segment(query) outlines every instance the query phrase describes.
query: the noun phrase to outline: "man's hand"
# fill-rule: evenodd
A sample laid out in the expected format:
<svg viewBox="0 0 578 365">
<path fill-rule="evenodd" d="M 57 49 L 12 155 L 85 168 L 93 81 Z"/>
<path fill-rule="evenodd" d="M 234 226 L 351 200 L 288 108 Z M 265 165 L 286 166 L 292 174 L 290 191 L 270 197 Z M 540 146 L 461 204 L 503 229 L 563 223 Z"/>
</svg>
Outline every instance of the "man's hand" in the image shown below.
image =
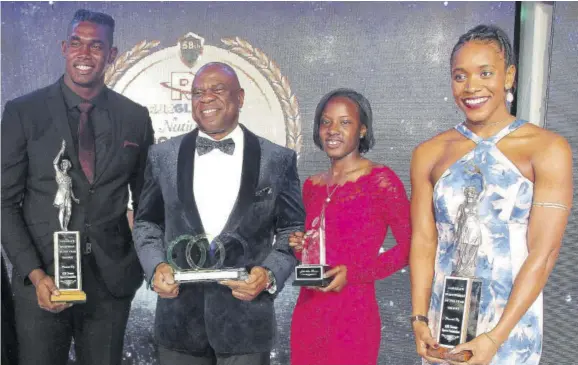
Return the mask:
<svg viewBox="0 0 578 365">
<path fill-rule="evenodd" d="M 41 269 L 34 269 L 29 275 L 29 277 L 35 287 L 39 307 L 47 311 L 54 313 L 58 313 L 72 306 L 70 303 L 55 303 L 50 300 L 51 295 L 59 296 L 60 293 L 54 282 L 54 280 Z"/>
<path fill-rule="evenodd" d="M 237 280 L 229 280 L 221 281 L 220 284 L 225 285 L 232 289 L 232 294 L 235 298 L 246 301 L 251 301 L 261 293 L 268 285 L 268 280 L 267 269 L 259 266 L 254 266 L 251 270 L 249 277 L 245 281 Z"/>
<path fill-rule="evenodd" d="M 170 299 L 176 298 L 179 293 L 179 285 L 174 279 L 174 272 L 172 268 L 169 264 L 165 263 L 160 263 L 156 268 L 153 277 L 153 290 L 158 293 L 161 298 Z"/>
</svg>

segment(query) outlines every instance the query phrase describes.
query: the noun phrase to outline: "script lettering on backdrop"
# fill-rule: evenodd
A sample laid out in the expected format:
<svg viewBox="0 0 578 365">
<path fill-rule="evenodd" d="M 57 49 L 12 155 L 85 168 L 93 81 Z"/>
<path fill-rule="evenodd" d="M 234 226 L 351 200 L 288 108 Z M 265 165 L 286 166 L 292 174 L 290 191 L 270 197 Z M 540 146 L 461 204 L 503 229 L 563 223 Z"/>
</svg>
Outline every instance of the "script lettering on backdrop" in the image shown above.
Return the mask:
<svg viewBox="0 0 578 365">
<path fill-rule="evenodd" d="M 158 143 L 193 130 L 196 126 L 191 114 L 191 84 L 196 73 L 203 64 L 210 62 L 222 62 L 231 66 L 237 72 L 241 85 L 245 90 L 245 102 L 240 115 L 240 122 L 257 134 L 279 144 L 295 150 L 299 154 L 302 144 L 301 123 L 297 99 L 291 90 L 287 77 L 283 76 L 277 64 L 263 52 L 246 41 L 237 37 L 221 39 L 222 45 L 206 45 L 204 38 L 194 33 L 190 32 L 182 36 L 175 45 L 160 49 L 160 41 L 141 41 L 130 50 L 119 56 L 113 65 L 106 72 L 105 83 L 112 89 L 147 107 L 151 116 L 155 133 L 155 142 Z"/>
</svg>

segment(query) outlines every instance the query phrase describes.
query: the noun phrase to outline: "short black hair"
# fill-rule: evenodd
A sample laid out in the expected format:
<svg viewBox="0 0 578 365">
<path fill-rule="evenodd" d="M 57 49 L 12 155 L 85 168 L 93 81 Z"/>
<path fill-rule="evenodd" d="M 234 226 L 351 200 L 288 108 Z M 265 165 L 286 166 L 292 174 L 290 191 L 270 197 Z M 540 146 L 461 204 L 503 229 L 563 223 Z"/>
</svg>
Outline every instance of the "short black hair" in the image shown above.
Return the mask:
<svg viewBox="0 0 578 365">
<path fill-rule="evenodd" d="M 322 114 L 327 104 L 332 98 L 341 97 L 347 98 L 354 102 L 357 106 L 361 124 L 365 126 L 367 130 L 364 136 L 360 141 L 358 149 L 360 153 L 366 153 L 374 146 L 375 142 L 372 127 L 372 111 L 371 106 L 366 97 L 354 90 L 345 88 L 340 88 L 332 91 L 323 96 L 318 104 L 315 112 L 313 138 L 315 145 L 323 151 L 323 148 L 319 133 Z"/>
<path fill-rule="evenodd" d="M 85 21 L 90 22 L 101 25 L 108 26 L 110 30 L 108 39 L 111 47 L 113 44 L 113 38 L 115 27 L 115 23 L 114 19 L 110 15 L 100 12 L 96 12 L 84 9 L 78 9 L 75 13 L 70 23 L 69 24 L 67 37 L 71 33 L 73 26 L 78 23 Z"/>
<path fill-rule="evenodd" d="M 456 52 L 465 44 L 471 41 L 475 41 L 493 43 L 499 47 L 500 51 L 504 53 L 504 57 L 506 65 L 506 69 L 512 65 L 516 66 L 516 57 L 514 53 L 513 48 L 508 36 L 505 31 L 498 27 L 493 25 L 478 25 L 459 37 L 458 41 L 452 51 L 450 59 L 450 65 L 452 64 Z"/>
</svg>

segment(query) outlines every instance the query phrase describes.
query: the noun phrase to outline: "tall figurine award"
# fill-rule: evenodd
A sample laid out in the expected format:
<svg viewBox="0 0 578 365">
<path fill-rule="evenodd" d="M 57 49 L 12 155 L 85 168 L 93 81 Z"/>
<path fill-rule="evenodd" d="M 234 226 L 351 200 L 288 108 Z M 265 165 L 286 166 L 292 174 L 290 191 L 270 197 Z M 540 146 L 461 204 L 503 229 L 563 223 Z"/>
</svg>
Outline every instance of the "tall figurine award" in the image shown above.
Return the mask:
<svg viewBox="0 0 578 365">
<path fill-rule="evenodd" d="M 59 296 L 51 295 L 51 301 L 56 302 L 79 303 L 86 302 L 86 294 L 82 289 L 80 235 L 78 231 L 69 231 L 68 226 L 70 221 L 72 209 L 72 202 L 78 204 L 79 201 L 74 195 L 72 187 L 72 180 L 68 173 L 72 165 L 70 161 L 63 157 L 66 147 L 66 143 L 63 139 L 61 148 L 53 162 L 58 188 L 53 204 L 58 210 L 58 215 L 61 231 L 54 232 L 54 252 L 55 284 L 58 288 L 60 292 Z"/>
<path fill-rule="evenodd" d="M 459 344 L 470 341 L 477 336 L 477 324 L 479 313 L 482 289 L 482 280 L 475 275 L 478 252 L 482 238 L 481 227 L 477 206 L 480 193 L 475 186 L 466 186 L 464 190 L 465 201 L 459 206 L 456 219 L 456 226 L 455 241 L 457 248 L 453 272 L 444 278 L 444 283 L 437 337 L 440 348 L 427 350 L 430 356 L 446 360 L 465 362 L 472 357 L 471 351 L 464 351 L 457 354 L 451 354 L 450 350 Z"/>
</svg>

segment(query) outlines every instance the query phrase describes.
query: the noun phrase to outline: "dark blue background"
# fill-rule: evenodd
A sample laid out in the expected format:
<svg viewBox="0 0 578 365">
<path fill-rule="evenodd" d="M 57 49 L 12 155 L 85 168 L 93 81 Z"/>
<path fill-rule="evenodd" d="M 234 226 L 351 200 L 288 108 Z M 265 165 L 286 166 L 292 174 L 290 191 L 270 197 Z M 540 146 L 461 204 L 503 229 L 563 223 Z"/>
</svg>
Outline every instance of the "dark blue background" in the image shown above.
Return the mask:
<svg viewBox="0 0 578 365">
<path fill-rule="evenodd" d="M 302 179 L 325 168 L 327 164 L 325 154 L 316 149 L 312 141 L 312 122 L 315 106 L 322 95 L 335 87 L 351 87 L 365 94 L 371 102 L 374 112 L 374 130 L 377 142 L 369 157 L 394 169 L 403 180 L 409 193 L 409 163 L 412 149 L 421 142 L 461 121 L 463 117 L 454 104 L 450 88 L 449 53 L 460 35 L 479 23 L 497 24 L 513 36 L 515 8 L 513 2 L 439 2 L 422 3 L 338 2 L 218 2 L 108 2 L 2 3 L 2 85 L 2 109 L 8 100 L 54 82 L 64 71 L 64 63 L 60 51 L 60 41 L 65 38 L 68 23 L 76 9 L 84 8 L 110 13 L 117 21 L 115 41 L 121 54 L 143 40 L 160 40 L 162 48 L 173 45 L 179 37 L 190 31 L 204 37 L 207 44 L 220 46 L 220 38 L 239 36 L 259 48 L 279 65 L 283 75 L 288 77 L 291 87 L 299 102 L 304 142 L 298 169 Z M 410 311 L 409 279 L 407 269 L 375 285 L 382 318 L 382 341 L 379 363 L 399 365 L 418 364 L 408 318 Z M 126 337 L 125 364 L 157 364 L 151 334 L 155 304 L 154 295 L 141 289 L 135 299 Z M 288 286 L 276 301 L 279 334 L 277 347 L 273 353 L 273 364 L 289 364 L 289 326 L 297 290 Z M 563 68 L 567 57 L 578 59 L 576 48 L 567 47 L 568 43 L 576 45 L 577 6 L 569 4 L 563 6 L 557 21 L 567 25 L 555 35 L 557 48 L 566 48 L 555 67 Z M 564 293 L 551 293 L 552 298 L 562 298 L 557 309 L 568 325 L 575 323 L 578 292 L 575 285 L 564 289 Z M 576 64 L 559 79 L 570 79 L 564 87 L 576 90 Z M 576 355 L 576 348 L 565 347 L 563 361 L 543 359 L 543 363 L 560 364 Z M 545 347 L 555 346 L 561 339 L 546 332 Z M 576 329 L 574 325 L 559 336 L 570 339 L 576 338 Z M 563 313 L 574 313 L 574 317 L 566 317 Z M 554 359 L 559 351 L 550 351 Z M 388 239 L 386 248 L 394 244 Z M 560 279 L 570 274 L 564 272 Z M 575 117 L 576 97 L 573 112 Z"/>
</svg>

